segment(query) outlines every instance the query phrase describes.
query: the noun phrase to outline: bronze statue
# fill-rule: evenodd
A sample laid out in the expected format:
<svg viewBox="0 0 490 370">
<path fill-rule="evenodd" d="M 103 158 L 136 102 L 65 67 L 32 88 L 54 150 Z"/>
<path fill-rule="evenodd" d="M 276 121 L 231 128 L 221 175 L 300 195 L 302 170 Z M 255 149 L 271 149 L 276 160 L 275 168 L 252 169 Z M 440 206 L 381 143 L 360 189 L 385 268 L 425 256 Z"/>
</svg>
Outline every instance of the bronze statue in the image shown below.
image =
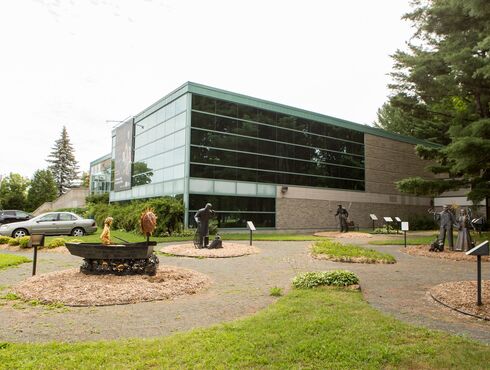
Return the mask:
<svg viewBox="0 0 490 370">
<path fill-rule="evenodd" d="M 456 244 L 454 247 L 454 251 L 467 251 L 473 247 L 469 227 L 472 226 L 470 217 L 466 209 L 462 208 L 460 210 L 460 215 L 457 217 L 455 226 L 458 230 L 458 235 Z"/>
<path fill-rule="evenodd" d="M 440 230 L 439 235 L 437 241 L 439 245 L 439 250 L 443 252 L 446 236 L 448 243 L 448 248 L 451 252 L 453 249 L 453 226 L 455 222 L 455 217 L 453 213 L 450 208 L 446 205 L 444 205 L 442 211 L 438 213 L 434 213 L 434 217 L 439 220 L 440 224 Z"/>
<path fill-rule="evenodd" d="M 207 248 L 209 243 L 209 219 L 215 216 L 215 212 L 212 208 L 212 204 L 207 203 L 205 207 L 198 210 L 195 215 L 194 218 L 196 222 L 197 226 L 197 230 L 199 235 L 198 238 L 198 244 L 200 248 Z"/>
<path fill-rule="evenodd" d="M 335 216 L 339 216 L 340 226 L 340 232 L 348 232 L 348 226 L 347 221 L 348 215 L 349 215 L 347 210 L 340 205 L 338 205 L 337 214 L 336 212 Z"/>
<path fill-rule="evenodd" d="M 112 224 L 113 220 L 113 218 L 111 217 L 107 217 L 104 221 L 104 227 L 100 237 L 102 244 L 107 245 L 111 245 L 112 243 L 112 241 L 110 235 L 110 228 Z"/>
</svg>

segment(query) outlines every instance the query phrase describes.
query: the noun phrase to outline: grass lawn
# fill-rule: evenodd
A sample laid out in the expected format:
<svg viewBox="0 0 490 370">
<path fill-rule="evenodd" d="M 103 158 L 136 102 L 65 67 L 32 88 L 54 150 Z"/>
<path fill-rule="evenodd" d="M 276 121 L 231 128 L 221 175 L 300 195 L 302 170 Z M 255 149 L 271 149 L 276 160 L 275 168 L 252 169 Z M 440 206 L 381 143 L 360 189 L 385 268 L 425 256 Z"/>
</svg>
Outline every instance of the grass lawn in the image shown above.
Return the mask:
<svg viewBox="0 0 490 370">
<path fill-rule="evenodd" d="M 342 244 L 334 241 L 326 240 L 324 241 L 319 241 L 312 246 L 312 253 L 316 255 L 324 255 L 329 259 L 334 261 L 349 262 L 353 262 L 374 263 L 378 262 L 387 263 L 394 263 L 396 262 L 395 258 L 391 255 L 384 253 L 350 244 Z"/>
<path fill-rule="evenodd" d="M 0 254 L 0 269 L 3 269 L 14 266 L 24 263 L 29 262 L 31 262 L 31 260 L 27 258 L 22 256 L 18 256 L 10 254 L 2 254 L 4 253 Z"/>
<path fill-rule="evenodd" d="M 230 323 L 156 339 L 142 339 L 73 343 L 23 344 L 0 343 L 0 367 L 29 369 L 114 368 L 263 368 L 373 368 L 405 368 L 428 369 L 438 368 L 479 369 L 487 368 L 490 358 L 490 346 L 460 337 L 404 324 L 373 309 L 363 300 L 360 292 L 331 288 L 318 288 L 306 290 L 294 290 L 270 307 L 251 317 Z"/>
<path fill-rule="evenodd" d="M 438 237 L 438 233 L 434 233 L 434 234 L 430 236 L 426 236 L 410 237 L 407 234 L 407 245 L 421 245 L 425 244 L 429 245 Z M 369 244 L 374 245 L 404 245 L 404 239 L 403 235 L 399 235 L 395 240 L 395 238 L 391 239 L 379 240 L 370 241 Z M 481 236 L 478 235 L 478 233 L 471 233 L 471 237 L 477 244 L 481 242 L 490 238 L 490 232 L 483 232 Z M 455 243 L 457 238 L 457 233 L 453 233 L 454 241 Z"/>
<path fill-rule="evenodd" d="M 321 240 L 325 238 L 315 236 L 311 234 L 297 234 L 275 233 L 254 233 L 253 240 L 268 241 L 304 241 Z M 145 240 L 143 236 L 134 233 L 116 230 L 111 230 L 111 237 L 116 242 L 121 241 L 116 238 L 124 239 L 129 242 L 139 242 Z M 47 245 L 53 238 L 62 238 L 68 241 L 76 239 L 87 243 L 90 242 L 96 243 L 100 242 L 100 232 L 96 232 L 95 234 L 83 236 L 83 237 L 62 236 L 46 237 L 45 245 Z M 151 237 L 151 239 L 160 243 L 165 242 L 192 241 L 194 236 L 184 237 L 171 237 Z M 222 233 L 221 236 L 223 240 L 249 240 L 249 233 Z M 210 239 L 214 238 L 210 235 Z"/>
</svg>

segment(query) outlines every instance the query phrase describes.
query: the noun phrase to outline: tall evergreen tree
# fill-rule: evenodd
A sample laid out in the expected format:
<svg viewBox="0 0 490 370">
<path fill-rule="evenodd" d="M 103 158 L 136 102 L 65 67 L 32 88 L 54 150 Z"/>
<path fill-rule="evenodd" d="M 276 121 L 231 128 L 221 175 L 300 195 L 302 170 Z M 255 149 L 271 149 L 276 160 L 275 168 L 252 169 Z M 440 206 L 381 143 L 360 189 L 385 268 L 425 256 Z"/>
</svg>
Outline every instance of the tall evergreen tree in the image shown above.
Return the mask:
<svg viewBox="0 0 490 370">
<path fill-rule="evenodd" d="M 391 131 L 414 136 L 441 144 L 439 148 L 417 146 L 417 152 L 423 158 L 435 161 L 429 168 L 436 174 L 447 174 L 443 179 L 429 180 L 410 178 L 397 183 L 398 188 L 404 192 L 420 195 L 437 195 L 445 191 L 462 187 L 470 187 L 468 198 L 476 203 L 490 196 L 490 2 L 483 0 L 417 0 L 412 2 L 414 10 L 403 17 L 413 23 L 416 31 L 407 51 L 397 51 L 393 57 L 395 62 L 394 69 L 391 75 L 394 81 L 390 86 L 393 93 L 388 102 L 379 110 L 377 125 Z"/>
<path fill-rule="evenodd" d="M 56 184 L 52 173 L 48 170 L 37 170 L 34 174 L 29 188 L 27 194 L 27 207 L 31 212 L 37 208 L 45 202 L 49 202 L 54 200 L 57 198 L 58 192 Z"/>
<path fill-rule="evenodd" d="M 70 142 L 67 131 L 65 126 L 63 126 L 60 139 L 56 140 L 55 144 L 47 160 L 47 162 L 52 164 L 48 167 L 54 177 L 59 197 L 60 196 L 65 193 L 74 180 L 78 178 L 78 165 L 74 155 L 74 150 Z"/>
<path fill-rule="evenodd" d="M 0 186 L 0 208 L 7 209 L 17 209 L 21 210 L 25 209 L 26 205 L 26 190 L 29 184 L 29 180 L 16 173 L 10 173 L 10 175 L 2 179 Z"/>
</svg>

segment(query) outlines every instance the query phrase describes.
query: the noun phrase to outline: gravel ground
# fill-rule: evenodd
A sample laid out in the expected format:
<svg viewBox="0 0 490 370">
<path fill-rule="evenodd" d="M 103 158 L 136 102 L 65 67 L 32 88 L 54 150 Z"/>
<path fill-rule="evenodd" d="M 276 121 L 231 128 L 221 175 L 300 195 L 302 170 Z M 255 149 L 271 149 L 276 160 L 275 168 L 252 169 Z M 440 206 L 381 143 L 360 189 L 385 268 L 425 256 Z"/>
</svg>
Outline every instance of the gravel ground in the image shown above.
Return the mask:
<svg viewBox="0 0 490 370">
<path fill-rule="evenodd" d="M 397 263 L 392 265 L 370 264 L 349 264 L 313 259 L 309 254 L 309 242 L 256 242 L 262 253 L 228 259 L 212 258 L 160 257 L 160 266 L 168 265 L 190 269 L 209 276 L 213 283 L 209 288 L 191 296 L 185 296 L 172 300 L 140 303 L 127 305 L 94 307 L 73 307 L 63 310 L 52 309 L 9 301 L 0 307 L 0 341 L 28 342 L 43 342 L 56 340 L 77 341 L 140 337 L 157 337 L 232 320 L 249 315 L 269 305 L 277 299 L 269 295 L 270 288 L 279 287 L 286 291 L 290 289 L 290 281 L 298 272 L 338 269 L 347 269 L 359 274 L 363 296 L 374 307 L 403 321 L 468 336 L 490 344 L 490 323 L 459 314 L 435 302 L 428 293 L 429 289 L 444 282 L 469 280 L 476 279 L 476 263 L 461 261 L 442 260 L 420 256 L 412 256 L 402 252 L 400 246 L 367 246 L 368 238 L 358 239 L 352 237 L 349 241 L 392 254 L 396 257 Z M 38 274 L 78 267 L 81 262 L 80 258 L 59 253 L 44 253 L 39 256 Z M 31 264 L 24 264 L 17 267 L 0 271 L 0 288 L 4 292 L 10 291 L 8 287 L 20 283 L 30 276 Z M 490 270 L 483 267 L 483 279 L 490 280 Z M 490 297 L 483 296 L 483 302 L 490 305 Z M 31 253 L 15 252 L 30 257 Z"/>
</svg>

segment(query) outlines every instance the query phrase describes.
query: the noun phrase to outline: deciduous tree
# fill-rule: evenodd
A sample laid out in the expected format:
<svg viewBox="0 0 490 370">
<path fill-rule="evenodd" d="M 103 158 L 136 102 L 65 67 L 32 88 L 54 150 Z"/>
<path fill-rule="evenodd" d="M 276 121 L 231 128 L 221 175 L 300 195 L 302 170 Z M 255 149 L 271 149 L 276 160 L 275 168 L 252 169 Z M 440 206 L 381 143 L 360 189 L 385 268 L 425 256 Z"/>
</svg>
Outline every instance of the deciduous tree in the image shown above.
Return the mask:
<svg viewBox="0 0 490 370">
<path fill-rule="evenodd" d="M 52 174 L 50 170 L 37 170 L 34 174 L 29 188 L 27 194 L 27 205 L 29 210 L 33 211 L 45 202 L 49 202 L 55 200 L 57 197 L 57 187 Z"/>
</svg>

